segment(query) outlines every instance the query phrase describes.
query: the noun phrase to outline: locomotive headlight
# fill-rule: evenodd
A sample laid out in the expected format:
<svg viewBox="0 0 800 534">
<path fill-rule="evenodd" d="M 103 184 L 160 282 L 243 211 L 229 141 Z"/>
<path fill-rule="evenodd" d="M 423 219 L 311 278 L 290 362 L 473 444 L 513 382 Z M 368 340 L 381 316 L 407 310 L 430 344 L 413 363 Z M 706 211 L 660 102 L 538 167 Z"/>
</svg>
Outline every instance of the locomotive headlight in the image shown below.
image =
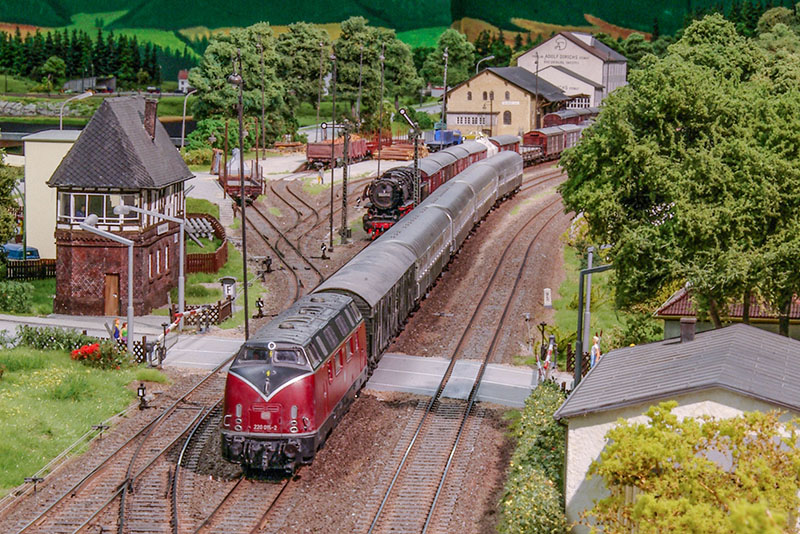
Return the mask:
<svg viewBox="0 0 800 534">
<path fill-rule="evenodd" d="M 236 404 L 235 409 L 235 413 L 237 418 L 241 418 L 242 414 L 242 405 L 240 404 Z"/>
</svg>

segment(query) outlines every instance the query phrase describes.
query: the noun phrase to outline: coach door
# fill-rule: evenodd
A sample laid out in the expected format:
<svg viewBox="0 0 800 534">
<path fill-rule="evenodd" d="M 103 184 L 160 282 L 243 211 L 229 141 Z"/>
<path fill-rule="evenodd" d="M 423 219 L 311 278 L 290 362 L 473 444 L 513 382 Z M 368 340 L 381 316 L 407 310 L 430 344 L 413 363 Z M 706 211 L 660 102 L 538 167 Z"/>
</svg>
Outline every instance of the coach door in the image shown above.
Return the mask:
<svg viewBox="0 0 800 534">
<path fill-rule="evenodd" d="M 119 315 L 119 294 L 120 290 L 119 285 L 119 274 L 105 274 L 104 283 L 104 315 L 109 316 Z"/>
</svg>

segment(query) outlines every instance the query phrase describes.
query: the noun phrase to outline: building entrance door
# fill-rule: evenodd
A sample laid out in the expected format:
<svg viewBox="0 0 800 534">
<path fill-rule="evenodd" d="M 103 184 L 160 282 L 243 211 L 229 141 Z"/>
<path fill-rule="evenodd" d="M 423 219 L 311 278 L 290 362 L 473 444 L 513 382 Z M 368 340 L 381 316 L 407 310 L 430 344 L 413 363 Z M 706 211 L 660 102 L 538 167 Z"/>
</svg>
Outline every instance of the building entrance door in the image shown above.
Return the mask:
<svg viewBox="0 0 800 534">
<path fill-rule="evenodd" d="M 104 315 L 109 316 L 114 316 L 119 315 L 119 274 L 105 274 L 104 285 Z"/>
</svg>

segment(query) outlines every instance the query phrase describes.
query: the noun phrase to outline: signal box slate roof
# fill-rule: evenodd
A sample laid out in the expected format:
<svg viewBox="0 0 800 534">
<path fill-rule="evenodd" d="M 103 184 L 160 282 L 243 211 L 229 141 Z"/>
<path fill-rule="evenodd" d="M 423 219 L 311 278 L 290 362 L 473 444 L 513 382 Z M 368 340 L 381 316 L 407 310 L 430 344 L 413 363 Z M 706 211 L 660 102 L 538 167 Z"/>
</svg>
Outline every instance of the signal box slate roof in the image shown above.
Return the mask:
<svg viewBox="0 0 800 534">
<path fill-rule="evenodd" d="M 800 410 L 800 341 L 782 336 L 745 324 L 734 325 L 696 334 L 695 340 L 682 343 L 678 338 L 614 350 L 603 356 L 554 415 L 558 420 L 645 403 L 653 403 L 691 392 L 719 388 L 774 404 L 795 411 Z"/>
<path fill-rule="evenodd" d="M 144 126 L 145 103 L 143 98 L 137 97 L 106 98 L 47 183 L 51 187 L 74 187 L 78 188 L 127 190 L 160 189 L 172 184 L 190 179 L 193 175 L 182 159 L 160 121 L 155 120 L 155 138 L 151 139 Z"/>
</svg>

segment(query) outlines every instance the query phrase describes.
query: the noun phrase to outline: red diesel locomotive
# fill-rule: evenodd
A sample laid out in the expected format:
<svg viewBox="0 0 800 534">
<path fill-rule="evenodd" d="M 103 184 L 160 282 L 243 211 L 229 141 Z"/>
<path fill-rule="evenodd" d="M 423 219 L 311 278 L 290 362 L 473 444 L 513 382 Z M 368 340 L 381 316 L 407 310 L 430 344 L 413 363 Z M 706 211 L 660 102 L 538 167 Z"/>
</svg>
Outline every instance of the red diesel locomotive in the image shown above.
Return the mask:
<svg viewBox="0 0 800 534">
<path fill-rule="evenodd" d="M 244 344 L 230 367 L 226 386 L 222 427 L 222 454 L 224 458 L 252 469 L 265 471 L 275 469 L 293 472 L 299 464 L 310 463 L 315 454 L 368 378 L 366 333 L 363 318 L 350 297 L 332 293 L 306 295 L 279 315 Z"/>
</svg>

